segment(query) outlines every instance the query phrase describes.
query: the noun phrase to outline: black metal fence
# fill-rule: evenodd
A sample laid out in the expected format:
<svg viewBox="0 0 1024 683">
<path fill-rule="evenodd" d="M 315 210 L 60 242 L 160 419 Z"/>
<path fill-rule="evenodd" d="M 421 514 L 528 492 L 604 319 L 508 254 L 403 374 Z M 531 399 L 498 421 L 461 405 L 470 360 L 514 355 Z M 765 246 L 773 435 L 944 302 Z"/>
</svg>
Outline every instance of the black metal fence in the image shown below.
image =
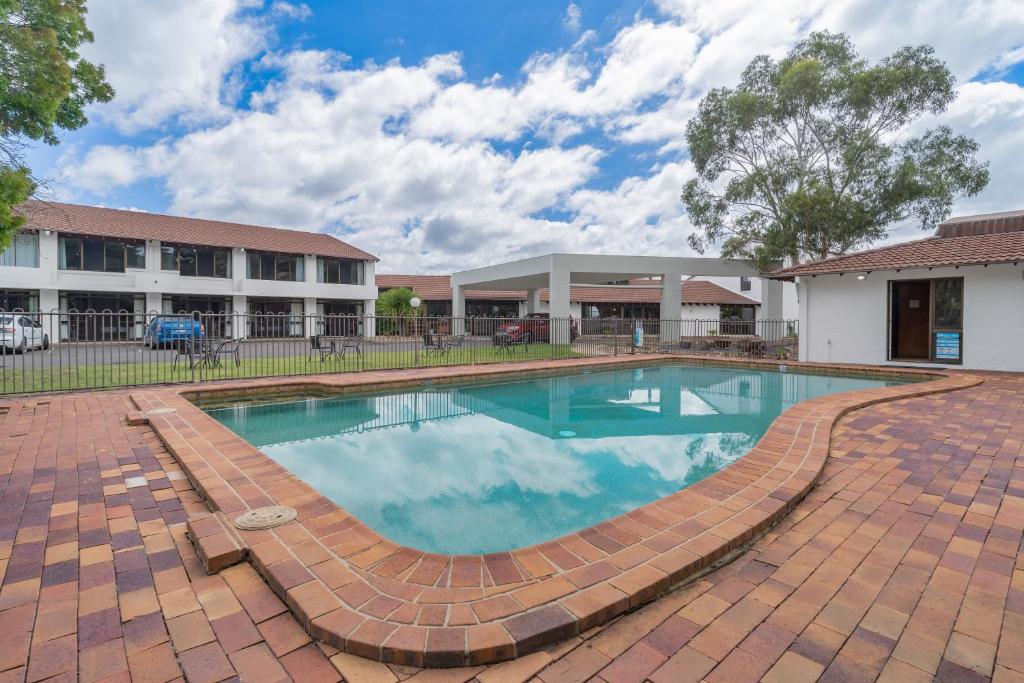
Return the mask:
<svg viewBox="0 0 1024 683">
<path fill-rule="evenodd" d="M 0 312 L 0 395 L 38 392 L 293 375 L 662 352 L 796 359 L 798 330 L 796 321 L 648 320 L 611 319 L 479 318 L 213 313 L 170 314 L 100 311 Z"/>
</svg>

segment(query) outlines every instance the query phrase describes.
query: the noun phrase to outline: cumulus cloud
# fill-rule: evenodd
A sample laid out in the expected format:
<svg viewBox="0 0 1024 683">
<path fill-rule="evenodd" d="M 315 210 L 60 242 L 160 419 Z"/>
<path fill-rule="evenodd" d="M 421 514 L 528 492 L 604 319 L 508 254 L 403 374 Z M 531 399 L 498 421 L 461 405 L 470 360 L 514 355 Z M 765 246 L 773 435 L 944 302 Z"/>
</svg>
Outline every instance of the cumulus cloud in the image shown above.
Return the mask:
<svg viewBox="0 0 1024 683">
<path fill-rule="evenodd" d="M 570 32 L 575 33 L 579 32 L 582 24 L 582 9 L 574 2 L 570 2 L 566 9 L 563 19 L 563 24 Z"/>
<path fill-rule="evenodd" d="M 100 115 L 124 130 L 158 129 L 169 120 L 190 122 L 187 131 L 146 144 L 96 146 L 68 159 L 63 170 L 73 188 L 102 198 L 145 178 L 162 183 L 174 212 L 331 232 L 385 258 L 381 271 L 441 272 L 552 251 L 688 254 L 684 238 L 691 229 L 678 198 L 681 184 L 692 176 L 684 141 L 685 126 L 701 96 L 711 87 L 734 84 L 742 68 L 759 52 L 779 57 L 812 28 L 847 31 L 867 58 L 875 59 L 908 43 L 931 43 L 963 81 L 985 74 L 985 82 L 963 82 L 957 101 L 941 120 L 980 141 L 982 158 L 992 159 L 993 187 L 958 210 L 1010 208 L 1023 178 L 1015 162 L 1024 151 L 1024 90 L 995 79 L 1020 60 L 1024 5 L 1012 1 L 948 3 L 939 13 L 928 2 L 900 3 L 900 10 L 881 0 L 780 0 L 776 3 L 657 0 L 658 13 L 633 16 L 603 45 L 588 31 L 563 50 L 531 55 L 518 74 L 503 74 L 479 81 L 467 79 L 459 53 L 437 54 L 412 65 L 395 61 L 353 64 L 347 55 L 332 50 L 274 48 L 271 17 L 306 18 L 308 8 L 299 3 L 214 0 L 185 0 L 172 6 L 150 0 L 125 5 L 108 0 L 90 5 L 98 45 L 108 50 L 106 61 L 119 95 L 114 104 L 99 108 Z M 242 68 L 259 75 L 260 84 L 239 107 L 230 85 Z M 123 31 L 116 40 L 100 40 L 119 21 Z M 633 170 L 608 178 L 606 164 Z M 173 34 L 186 42 L 158 39 Z"/>
</svg>

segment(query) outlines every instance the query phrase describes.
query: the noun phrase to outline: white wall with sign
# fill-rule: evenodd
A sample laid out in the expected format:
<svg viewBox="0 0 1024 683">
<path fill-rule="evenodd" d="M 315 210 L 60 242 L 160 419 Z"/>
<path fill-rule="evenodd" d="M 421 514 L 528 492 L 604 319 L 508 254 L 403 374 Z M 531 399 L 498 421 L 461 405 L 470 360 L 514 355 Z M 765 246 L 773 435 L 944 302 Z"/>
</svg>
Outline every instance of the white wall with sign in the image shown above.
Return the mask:
<svg viewBox="0 0 1024 683">
<path fill-rule="evenodd" d="M 1024 265 L 1001 264 L 988 266 L 973 266 L 872 272 L 860 281 L 856 274 L 807 276 L 800 277 L 800 359 L 815 362 L 852 363 L 946 367 L 942 360 L 950 358 L 958 351 L 962 354 L 963 364 L 947 366 L 988 370 L 1024 371 Z M 905 361 L 889 361 L 889 280 L 916 280 L 959 277 L 964 279 L 962 333 L 936 331 L 934 341 L 935 362 L 910 363 Z"/>
</svg>

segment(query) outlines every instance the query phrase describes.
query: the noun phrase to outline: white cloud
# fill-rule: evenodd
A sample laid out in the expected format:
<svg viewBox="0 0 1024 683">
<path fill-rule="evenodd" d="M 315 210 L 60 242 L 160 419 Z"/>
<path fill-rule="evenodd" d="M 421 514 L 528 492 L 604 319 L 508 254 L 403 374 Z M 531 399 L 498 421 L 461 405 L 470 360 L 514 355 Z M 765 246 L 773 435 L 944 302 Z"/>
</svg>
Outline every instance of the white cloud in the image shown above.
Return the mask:
<svg viewBox="0 0 1024 683">
<path fill-rule="evenodd" d="M 270 50 L 272 30 L 254 16 L 252 4 L 230 0 L 184 1 L 169 8 L 151 1 L 119 7 L 109 0 L 91 7 L 99 45 L 111 26 L 139 25 L 138 35 L 122 36 L 134 49 L 107 63 L 120 97 L 104 114 L 124 129 L 154 127 L 174 117 L 194 124 L 192 131 L 145 146 L 96 146 L 66 161 L 65 174 L 75 188 L 103 195 L 146 178 L 159 178 L 168 193 L 171 211 L 331 232 L 385 258 L 381 271 L 439 272 L 554 251 L 686 254 L 690 227 L 679 200 L 680 185 L 694 172 L 686 160 L 684 130 L 701 96 L 711 87 L 734 84 L 743 68 L 758 52 L 780 56 L 811 29 L 845 30 L 871 60 L 909 43 L 932 43 L 962 78 L 1005 70 L 1020 59 L 1024 4 L 1018 2 L 946 3 L 938 12 L 932 2 L 902 3 L 899 12 L 880 0 L 738 1 L 659 0 L 659 17 L 636 16 L 603 46 L 587 31 L 565 50 L 531 55 L 518 75 L 496 75 L 479 82 L 466 79 L 460 54 L 439 54 L 412 65 L 396 61 L 355 65 L 341 52 L 308 49 Z M 1017 190 L 1024 178 L 1015 162 L 1024 151 L 1024 91 L 1019 85 L 997 82 L 962 84 L 959 97 L 942 120 L 980 141 L 982 158 L 992 159 L 992 187 L 958 209 L 999 210 L 1018 205 Z M 233 106 L 228 84 L 243 64 L 270 81 L 249 95 L 247 110 Z M 602 166 L 612 153 L 625 156 L 635 169 L 613 183 L 604 182 Z M 303 19 L 305 5 L 279 2 L 259 5 L 268 14 Z M 154 35 L 193 21 L 185 41 L 166 48 Z"/>
<path fill-rule="evenodd" d="M 174 116 L 187 123 L 195 124 L 225 118 L 232 109 L 230 82 L 232 74 L 244 61 L 261 52 L 269 42 L 269 26 L 247 11 L 254 8 L 253 0 L 131 0 L 94 0 L 89 3 L 88 22 L 96 41 L 82 49 L 87 58 L 105 65 L 109 81 L 117 91 L 114 102 L 94 108 L 99 118 L 112 123 L 124 132 L 133 132 L 158 126 Z"/>
<path fill-rule="evenodd" d="M 306 3 L 292 3 L 281 0 L 275 0 L 271 6 L 271 13 L 274 15 L 300 21 L 304 21 L 308 19 L 312 16 L 312 10 Z"/>
<path fill-rule="evenodd" d="M 566 9 L 563 19 L 563 24 L 570 32 L 575 33 L 579 32 L 582 24 L 582 9 L 574 2 L 570 2 Z"/>
</svg>

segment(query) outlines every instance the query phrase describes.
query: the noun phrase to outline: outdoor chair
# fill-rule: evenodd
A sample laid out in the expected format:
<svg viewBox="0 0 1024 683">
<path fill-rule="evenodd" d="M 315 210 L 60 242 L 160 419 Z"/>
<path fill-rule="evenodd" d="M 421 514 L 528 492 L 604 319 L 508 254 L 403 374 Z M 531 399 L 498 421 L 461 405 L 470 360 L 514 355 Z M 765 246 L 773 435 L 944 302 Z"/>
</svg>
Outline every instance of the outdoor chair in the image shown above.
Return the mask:
<svg viewBox="0 0 1024 683">
<path fill-rule="evenodd" d="M 215 347 L 211 345 L 208 355 L 208 363 L 215 366 L 220 366 L 220 357 L 224 356 L 233 358 L 236 367 L 240 367 L 240 339 L 229 339 L 217 342 Z"/>
<path fill-rule="evenodd" d="M 321 351 L 321 335 L 311 335 L 309 338 L 310 347 L 309 352 L 307 356 L 307 361 L 311 360 L 312 356 L 316 353 Z"/>
<path fill-rule="evenodd" d="M 338 357 L 343 359 L 347 351 L 353 351 L 358 354 L 362 354 L 361 343 L 361 337 L 357 336 L 346 336 L 335 342 L 336 346 L 340 341 L 340 348 L 336 347 L 336 354 Z"/>
<path fill-rule="evenodd" d="M 194 339 L 184 339 L 179 341 L 176 347 L 176 353 L 172 363 L 172 372 L 176 370 L 179 358 L 184 357 L 188 359 L 189 367 L 190 370 L 200 364 L 206 362 L 209 347 L 209 343 L 207 339 L 199 338 Z"/>
<path fill-rule="evenodd" d="M 446 350 L 443 338 L 438 334 L 432 331 L 423 333 L 423 343 L 425 353 L 442 353 Z"/>
<path fill-rule="evenodd" d="M 446 354 L 453 349 L 461 349 L 467 335 L 457 335 L 452 337 L 451 337 L 442 342 L 443 346 L 442 353 Z"/>
</svg>

